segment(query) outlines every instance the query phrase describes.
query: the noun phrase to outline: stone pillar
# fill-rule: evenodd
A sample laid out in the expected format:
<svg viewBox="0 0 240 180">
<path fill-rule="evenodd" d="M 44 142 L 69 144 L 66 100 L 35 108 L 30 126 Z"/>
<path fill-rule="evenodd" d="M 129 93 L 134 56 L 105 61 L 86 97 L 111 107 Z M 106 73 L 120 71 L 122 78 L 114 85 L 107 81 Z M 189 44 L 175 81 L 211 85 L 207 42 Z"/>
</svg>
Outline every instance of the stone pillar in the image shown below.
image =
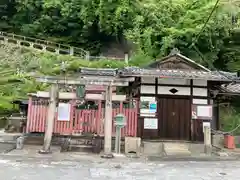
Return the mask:
<svg viewBox="0 0 240 180">
<path fill-rule="evenodd" d="M 34 48 L 34 43 L 30 42 L 27 43 L 29 43 L 29 47 Z"/>
<path fill-rule="evenodd" d="M 46 51 L 46 46 L 44 45 L 42 45 L 42 51 L 46 52 L 44 51 Z"/>
<path fill-rule="evenodd" d="M 21 46 L 21 41 L 19 40 L 17 40 L 17 45 L 20 46 Z"/>
<path fill-rule="evenodd" d="M 85 57 L 86 60 L 90 60 L 90 53 L 91 52 L 87 51 Z"/>
<path fill-rule="evenodd" d="M 70 47 L 70 52 L 69 50 L 70 55 L 74 55 L 74 48 L 72 47 Z"/>
<path fill-rule="evenodd" d="M 211 130 L 209 126 L 204 126 L 204 145 L 205 153 L 210 155 L 212 151 L 211 138 Z"/>
<path fill-rule="evenodd" d="M 101 157 L 106 158 L 113 158 L 112 149 L 112 87 L 110 84 L 106 89 L 105 106 L 105 113 L 104 130 L 104 155 Z"/>
<path fill-rule="evenodd" d="M 51 144 L 52 136 L 54 125 L 55 116 L 57 101 L 58 90 L 58 86 L 57 84 L 53 84 L 51 85 L 50 94 L 50 100 L 48 108 L 47 121 L 47 126 L 45 132 L 43 148 L 38 152 L 42 154 L 46 154 L 50 153 L 50 148 Z"/>
<path fill-rule="evenodd" d="M 57 54 L 61 53 L 60 52 L 60 51 L 57 47 L 55 50 L 56 55 Z"/>
</svg>

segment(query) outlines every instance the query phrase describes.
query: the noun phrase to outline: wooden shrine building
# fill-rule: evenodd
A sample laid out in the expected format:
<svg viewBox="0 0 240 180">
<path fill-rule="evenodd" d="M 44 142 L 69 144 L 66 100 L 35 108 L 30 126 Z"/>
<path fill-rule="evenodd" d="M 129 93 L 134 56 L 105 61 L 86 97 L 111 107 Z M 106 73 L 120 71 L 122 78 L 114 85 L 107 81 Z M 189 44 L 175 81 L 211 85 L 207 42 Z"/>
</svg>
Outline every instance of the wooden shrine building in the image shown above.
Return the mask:
<svg viewBox="0 0 240 180">
<path fill-rule="evenodd" d="M 102 76 L 110 78 L 133 78 L 136 80 L 129 82 L 129 87 L 124 87 L 127 98 L 129 102 L 133 99 L 137 99 L 137 103 L 132 103 L 133 112 L 136 112 L 136 116 L 127 116 L 128 120 L 126 129 L 131 128 L 131 132 L 135 132 L 136 127 L 136 133 L 132 133 L 133 136 L 137 136 L 143 139 L 174 140 L 199 141 L 203 141 L 203 126 L 209 126 L 214 129 L 219 129 L 218 107 L 215 104 L 217 95 L 223 91 L 223 86 L 228 86 L 239 80 L 237 74 L 218 71 L 213 71 L 203 66 L 175 51 L 165 58 L 158 60 L 148 66 L 143 68 L 135 67 L 128 67 L 121 69 L 100 69 L 82 68 L 80 74 L 82 76 L 93 77 Z M 96 121 L 102 121 L 102 118 L 95 118 Z M 127 129 L 125 136 L 129 135 Z M 102 113 L 101 108 L 97 110 Z M 121 110 L 117 112 L 125 113 Z M 131 118 L 135 118 L 134 122 Z M 132 110 L 128 108 L 129 112 Z"/>
<path fill-rule="evenodd" d="M 218 93 L 223 91 L 219 87 L 230 84 L 238 79 L 237 75 L 238 74 L 218 71 L 212 71 L 177 52 L 175 52 L 164 58 L 156 61 L 145 68 L 129 67 L 123 69 L 113 70 L 118 77 L 135 77 L 135 81 L 130 83 L 128 90 L 128 97 L 139 99 L 137 131 L 137 136 L 143 139 L 177 140 L 198 141 L 203 141 L 203 126 L 209 126 L 214 129 L 218 129 L 219 127 L 218 108 L 215 103 Z M 104 71 L 83 71 L 89 75 L 98 75 L 98 73 L 104 74 Z"/>
<path fill-rule="evenodd" d="M 144 69 L 136 68 L 127 68 L 121 71 L 121 76 L 125 76 L 136 77 L 133 87 L 134 96 L 139 98 L 140 103 L 138 121 L 138 130 L 137 135 L 143 139 L 181 140 L 194 141 L 203 141 L 203 126 L 209 126 L 214 129 L 219 129 L 218 107 L 215 102 L 218 93 L 223 91 L 218 88 L 232 83 L 238 79 L 237 74 L 217 71 L 213 71 L 176 52 L 164 58 L 156 61 Z"/>
</svg>

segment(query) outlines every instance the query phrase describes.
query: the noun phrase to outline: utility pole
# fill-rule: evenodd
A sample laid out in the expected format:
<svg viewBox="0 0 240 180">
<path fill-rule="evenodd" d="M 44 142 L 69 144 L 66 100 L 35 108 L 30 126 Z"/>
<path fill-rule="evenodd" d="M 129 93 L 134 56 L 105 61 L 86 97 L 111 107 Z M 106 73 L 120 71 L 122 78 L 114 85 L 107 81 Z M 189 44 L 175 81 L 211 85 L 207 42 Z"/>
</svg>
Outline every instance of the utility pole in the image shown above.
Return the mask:
<svg viewBox="0 0 240 180">
<path fill-rule="evenodd" d="M 110 84 L 106 89 L 105 107 L 105 113 L 104 130 L 104 155 L 101 157 L 106 158 L 113 158 L 112 149 L 112 84 Z"/>
<path fill-rule="evenodd" d="M 43 148 L 38 152 L 42 154 L 46 154 L 50 153 L 50 149 L 54 124 L 57 101 L 58 91 L 58 86 L 57 84 L 53 84 L 51 85 L 50 94 L 50 99 L 48 109 L 47 120 L 47 124 L 45 132 Z"/>
</svg>

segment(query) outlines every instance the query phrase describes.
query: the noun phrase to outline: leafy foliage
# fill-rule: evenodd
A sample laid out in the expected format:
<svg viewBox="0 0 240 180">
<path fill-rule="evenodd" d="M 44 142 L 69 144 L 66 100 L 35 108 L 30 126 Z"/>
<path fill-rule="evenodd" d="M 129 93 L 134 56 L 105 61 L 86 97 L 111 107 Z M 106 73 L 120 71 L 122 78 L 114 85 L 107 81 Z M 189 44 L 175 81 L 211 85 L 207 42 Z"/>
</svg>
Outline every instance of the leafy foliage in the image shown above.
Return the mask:
<svg viewBox="0 0 240 180">
<path fill-rule="evenodd" d="M 80 67 L 106 67 L 112 68 L 123 67 L 125 66 L 124 62 L 119 61 L 101 60 L 92 62 L 80 59 L 75 57 L 69 56 L 58 56 L 54 54 L 48 53 L 34 52 L 27 49 L 20 49 L 16 47 L 9 45 L 0 45 L 0 60 L 1 68 L 5 70 L 0 73 L 0 91 L 0 101 L 1 97 L 7 97 L 6 101 L 19 98 L 26 98 L 28 93 L 46 89 L 47 85 L 45 84 L 35 82 L 33 78 L 30 78 L 29 73 L 30 75 L 33 73 L 37 75 L 56 75 L 62 73 L 62 65 L 64 62 L 66 73 L 71 74 L 76 73 Z M 14 82 L 16 76 L 22 82 Z M 1 109 L 1 103 L 0 106 Z"/>
<path fill-rule="evenodd" d="M 0 29 L 12 31 L 26 35 L 40 38 L 44 38 L 62 43 L 69 43 L 73 45 L 83 47 L 91 51 L 91 53 L 99 53 L 101 47 L 113 41 L 121 41 L 125 39 L 132 43 L 136 50 L 142 54 L 152 57 L 161 57 L 167 55 L 172 48 L 176 47 L 180 49 L 182 53 L 211 68 L 217 67 L 222 69 L 227 68 L 232 69 L 236 61 L 231 56 L 239 46 L 231 40 L 239 34 L 230 31 L 234 28 L 238 29 L 239 5 L 239 1 L 220 1 L 216 10 L 201 35 L 196 39 L 214 6 L 216 0 L 203 0 L 199 1 L 193 0 L 103 0 L 48 0 L 44 1 L 24 0 L 7 1 L 3 0 L 0 5 L 0 13 L 3 24 L 0 24 Z M 228 58 L 227 62 L 223 59 Z"/>
<path fill-rule="evenodd" d="M 66 43 L 84 48 L 90 50 L 92 54 L 100 53 L 100 48 L 112 42 L 119 42 L 127 40 L 134 51 L 129 65 L 140 66 L 144 66 L 153 59 L 167 55 L 172 48 L 176 47 L 185 55 L 206 66 L 212 69 L 216 68 L 229 71 L 239 71 L 240 67 L 239 18 L 239 1 L 230 1 L 224 0 L 220 2 L 206 26 L 202 32 L 201 31 L 207 19 L 215 4 L 216 0 L 115 0 L 47 0 L 43 1 L 27 0 L 18 0 L 12 1 L 2 0 L 0 3 L 0 30 L 2 30 L 39 38 L 51 40 L 61 43 Z M 0 61 L 2 68 L 18 70 L 22 74 L 34 71 L 40 74 L 56 74 L 61 72 L 61 63 L 65 62 L 68 73 L 72 73 L 82 66 L 87 67 L 122 67 L 126 65 L 122 62 L 103 60 L 92 62 L 78 59 L 73 57 L 63 56 L 55 56 L 51 54 L 46 54 L 31 52 L 24 49 L 17 49 L 12 47 L 2 46 L 0 49 Z M 23 78 L 25 83 L 21 84 L 4 85 L 0 87 L 0 92 L 4 92 L 6 96 L 24 96 L 29 92 L 44 88 L 44 85 L 38 84 L 27 78 Z"/>
</svg>

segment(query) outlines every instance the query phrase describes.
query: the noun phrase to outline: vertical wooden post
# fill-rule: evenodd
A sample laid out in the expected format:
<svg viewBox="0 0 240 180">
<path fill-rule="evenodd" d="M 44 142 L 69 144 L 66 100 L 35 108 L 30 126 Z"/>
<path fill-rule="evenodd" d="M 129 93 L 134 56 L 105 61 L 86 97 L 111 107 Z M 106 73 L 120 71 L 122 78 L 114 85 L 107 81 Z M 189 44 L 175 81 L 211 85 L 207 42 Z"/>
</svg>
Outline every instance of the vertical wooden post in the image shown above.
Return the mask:
<svg viewBox="0 0 240 180">
<path fill-rule="evenodd" d="M 30 127 L 32 115 L 33 102 L 32 97 L 29 97 L 28 103 L 28 107 L 27 120 L 26 129 L 26 133 L 29 133 L 31 129 L 30 128 L 32 127 Z"/>
<path fill-rule="evenodd" d="M 101 157 L 106 158 L 113 158 L 112 149 L 112 85 L 110 84 L 106 89 L 105 106 L 105 113 L 104 130 L 104 155 Z"/>
<path fill-rule="evenodd" d="M 210 127 L 206 126 L 204 126 L 204 145 L 205 153 L 210 155 L 212 151 L 210 150 L 212 149 L 211 146 L 211 132 Z"/>
<path fill-rule="evenodd" d="M 57 84 L 53 84 L 52 86 L 51 84 L 50 95 L 50 100 L 48 108 L 47 121 L 47 126 L 45 131 L 44 142 L 42 150 L 39 151 L 39 153 L 45 154 L 50 153 L 50 148 L 51 144 L 52 136 L 54 125 L 55 116 L 57 101 L 58 90 L 58 86 Z"/>
<path fill-rule="evenodd" d="M 194 122 L 192 118 L 192 112 L 193 98 L 193 79 L 191 79 L 190 82 L 190 118 L 191 116 L 190 121 L 191 119 L 190 124 L 190 140 L 193 141 L 194 139 Z"/>
</svg>

